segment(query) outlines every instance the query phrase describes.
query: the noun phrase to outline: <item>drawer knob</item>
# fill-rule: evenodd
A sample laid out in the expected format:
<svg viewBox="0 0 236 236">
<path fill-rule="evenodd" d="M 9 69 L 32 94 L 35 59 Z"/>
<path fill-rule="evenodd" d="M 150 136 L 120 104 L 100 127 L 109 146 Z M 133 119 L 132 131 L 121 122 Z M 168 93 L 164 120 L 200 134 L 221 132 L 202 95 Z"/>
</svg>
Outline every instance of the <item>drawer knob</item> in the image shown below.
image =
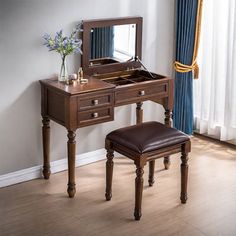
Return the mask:
<svg viewBox="0 0 236 236">
<path fill-rule="evenodd" d="M 98 103 L 98 99 L 96 99 L 92 101 L 93 106 L 94 105 L 98 105 L 99 101 Z"/>
<path fill-rule="evenodd" d="M 146 95 L 145 94 L 145 91 L 143 90 L 141 91 L 139 91 L 139 95 L 142 96 Z"/>
<path fill-rule="evenodd" d="M 93 119 L 94 118 L 97 118 L 98 117 L 98 113 L 96 112 L 92 114 Z"/>
</svg>

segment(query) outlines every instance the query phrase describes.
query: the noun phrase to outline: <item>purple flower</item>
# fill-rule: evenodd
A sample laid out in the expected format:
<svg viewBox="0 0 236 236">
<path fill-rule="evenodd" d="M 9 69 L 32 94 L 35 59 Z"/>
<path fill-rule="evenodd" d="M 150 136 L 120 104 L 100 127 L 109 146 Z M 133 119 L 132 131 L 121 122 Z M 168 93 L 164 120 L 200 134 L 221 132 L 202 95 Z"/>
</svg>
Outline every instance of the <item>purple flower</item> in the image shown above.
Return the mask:
<svg viewBox="0 0 236 236">
<path fill-rule="evenodd" d="M 55 36 L 53 39 L 49 34 L 45 34 L 43 37 L 44 41 L 45 40 L 44 44 L 49 50 L 50 51 L 55 51 L 59 53 L 63 57 L 73 53 L 78 53 L 82 54 L 81 48 L 82 42 L 82 40 L 77 38 L 76 37 L 81 28 L 81 24 L 78 24 L 75 29 L 73 29 L 71 34 L 69 37 L 63 36 L 63 30 L 57 31 Z"/>
<path fill-rule="evenodd" d="M 50 35 L 46 33 L 45 33 L 43 37 L 46 41 L 47 40 L 50 38 Z"/>
</svg>

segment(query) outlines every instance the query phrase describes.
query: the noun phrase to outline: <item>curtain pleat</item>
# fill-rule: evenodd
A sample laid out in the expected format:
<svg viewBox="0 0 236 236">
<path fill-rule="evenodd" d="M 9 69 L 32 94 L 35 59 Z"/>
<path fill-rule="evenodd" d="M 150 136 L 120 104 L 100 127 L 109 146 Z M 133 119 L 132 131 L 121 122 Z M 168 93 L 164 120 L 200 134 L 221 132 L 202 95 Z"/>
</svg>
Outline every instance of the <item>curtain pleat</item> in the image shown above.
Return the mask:
<svg viewBox="0 0 236 236">
<path fill-rule="evenodd" d="M 90 36 L 91 41 L 91 45 L 90 58 L 92 59 L 108 57 L 113 57 L 114 47 L 114 27 L 110 26 L 107 27 L 96 28 L 95 27 L 91 33 L 91 38 Z"/>
<path fill-rule="evenodd" d="M 191 65 L 194 51 L 195 32 L 196 26 L 196 21 L 198 5 L 198 0 L 177 0 L 177 4 L 176 25 L 176 60 L 182 63 L 187 65 Z M 185 73 L 176 72 L 175 81 L 175 93 L 174 97 L 175 99 L 173 115 L 174 127 L 188 134 L 193 134 L 193 71 Z"/>
<path fill-rule="evenodd" d="M 204 2 L 204 5 L 202 31 L 201 41 L 199 51 L 199 65 L 202 67 L 199 75 L 200 81 L 194 81 L 194 113 L 195 129 L 202 134 L 206 134 L 223 141 L 228 141 L 236 144 L 236 59 L 236 3 L 234 0 L 226 1 L 220 1 L 208 0 Z"/>
</svg>

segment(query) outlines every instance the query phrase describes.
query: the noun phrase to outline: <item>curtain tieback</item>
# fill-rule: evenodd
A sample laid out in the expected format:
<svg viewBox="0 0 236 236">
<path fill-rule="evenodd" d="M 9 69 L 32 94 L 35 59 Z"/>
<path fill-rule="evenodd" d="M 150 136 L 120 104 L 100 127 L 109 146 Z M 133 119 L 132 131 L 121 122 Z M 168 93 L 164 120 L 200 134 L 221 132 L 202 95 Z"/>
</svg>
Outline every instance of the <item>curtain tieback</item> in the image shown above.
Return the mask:
<svg viewBox="0 0 236 236">
<path fill-rule="evenodd" d="M 197 61 L 195 61 L 191 64 L 193 65 L 189 65 L 183 64 L 177 61 L 175 61 L 174 66 L 175 70 L 180 73 L 185 73 L 193 71 L 194 73 L 194 78 L 197 79 L 199 75 L 199 67 L 197 63 Z"/>
</svg>

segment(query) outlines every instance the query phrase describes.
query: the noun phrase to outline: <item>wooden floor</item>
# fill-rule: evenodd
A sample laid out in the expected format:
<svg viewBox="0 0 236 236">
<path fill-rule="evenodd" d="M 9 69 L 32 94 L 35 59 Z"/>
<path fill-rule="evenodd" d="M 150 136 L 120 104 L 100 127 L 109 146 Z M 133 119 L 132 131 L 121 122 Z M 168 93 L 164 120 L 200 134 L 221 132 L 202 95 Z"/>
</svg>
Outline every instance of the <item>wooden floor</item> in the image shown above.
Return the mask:
<svg viewBox="0 0 236 236">
<path fill-rule="evenodd" d="M 47 236 L 51 235 L 60 236 L 86 236 L 95 235 L 108 236 L 171 235 L 211 235 L 236 236 L 236 150 L 226 146 L 205 139 L 193 137 L 193 150 L 190 157 L 189 182 L 189 198 L 186 205 L 181 205 L 179 200 L 180 180 L 179 166 L 180 162 L 178 156 L 172 156 L 172 165 L 169 171 L 163 170 L 162 160 L 156 161 L 156 181 L 153 187 L 148 187 L 147 176 L 147 168 L 145 168 L 145 183 L 143 199 L 143 215 L 140 222 L 133 221 L 134 195 L 134 166 L 132 162 L 123 158 L 116 158 L 115 163 L 113 186 L 113 199 L 109 202 L 104 201 L 104 193 L 105 161 L 81 167 L 76 169 L 77 181 L 77 196 L 73 199 L 69 199 L 66 193 L 67 171 L 52 175 L 50 180 L 39 179 L 9 187 L 0 189 L 0 236 Z"/>
</svg>

